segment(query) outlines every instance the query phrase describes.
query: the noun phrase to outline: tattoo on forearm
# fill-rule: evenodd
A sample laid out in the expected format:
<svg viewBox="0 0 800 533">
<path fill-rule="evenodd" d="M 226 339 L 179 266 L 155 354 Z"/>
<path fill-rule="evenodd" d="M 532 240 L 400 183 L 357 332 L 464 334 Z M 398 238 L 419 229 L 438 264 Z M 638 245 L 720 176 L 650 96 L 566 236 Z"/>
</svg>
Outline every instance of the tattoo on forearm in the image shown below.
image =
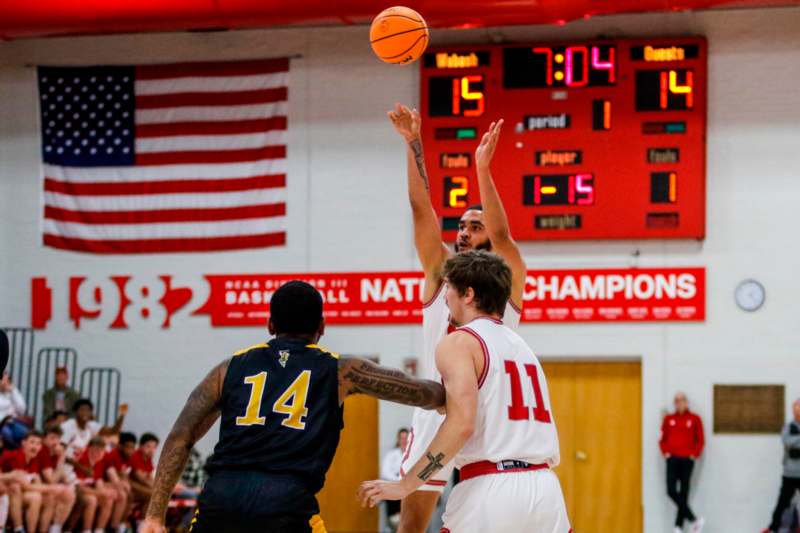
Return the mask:
<svg viewBox="0 0 800 533">
<path fill-rule="evenodd" d="M 381 399 L 429 409 L 436 408 L 444 405 L 445 397 L 444 389 L 442 385 L 433 381 L 416 379 L 401 371 L 380 366 L 371 362 L 352 360 L 343 360 L 340 375 L 353 386 L 350 392 L 358 392 L 367 394 Z"/>
<path fill-rule="evenodd" d="M 426 190 L 429 190 L 429 180 L 427 174 L 425 163 L 423 150 L 421 142 L 418 138 L 408 143 L 414 154 L 414 158 L 420 175 L 424 183 Z"/>
<path fill-rule="evenodd" d="M 439 470 L 444 466 L 440 461 L 445 457 L 444 453 L 440 453 L 434 457 L 432 453 L 426 452 L 426 457 L 429 461 L 428 465 L 420 472 L 418 476 L 421 480 L 426 481 L 431 477 Z"/>
<path fill-rule="evenodd" d="M 186 465 L 190 452 L 196 441 L 200 439 L 211 426 L 219 415 L 218 405 L 220 392 L 220 377 L 224 375 L 228 363 L 225 362 L 214 369 L 192 392 L 164 444 L 156 472 L 151 499 L 146 516 L 161 519 L 165 517 L 170 496 Z"/>
</svg>

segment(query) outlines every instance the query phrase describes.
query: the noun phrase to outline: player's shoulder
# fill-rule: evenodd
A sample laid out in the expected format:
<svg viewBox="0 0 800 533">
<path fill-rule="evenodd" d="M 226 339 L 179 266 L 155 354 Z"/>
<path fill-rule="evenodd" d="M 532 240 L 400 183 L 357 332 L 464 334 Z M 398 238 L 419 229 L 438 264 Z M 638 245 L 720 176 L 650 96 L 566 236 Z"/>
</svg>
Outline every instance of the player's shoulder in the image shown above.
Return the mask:
<svg viewBox="0 0 800 533">
<path fill-rule="evenodd" d="M 306 348 L 317 352 L 322 355 L 332 358 L 333 360 L 337 360 L 340 358 L 340 354 L 318 344 L 309 344 L 305 346 Z"/>
<path fill-rule="evenodd" d="M 270 344 L 266 342 L 261 343 L 255 344 L 239 350 L 234 352 L 233 357 L 238 357 L 243 356 L 251 352 L 259 350 L 268 349 Z"/>
<path fill-rule="evenodd" d="M 468 326 L 464 326 L 454 330 L 445 336 L 438 346 L 443 349 L 461 349 L 459 350 L 479 348 L 485 343 L 480 334 Z"/>
</svg>

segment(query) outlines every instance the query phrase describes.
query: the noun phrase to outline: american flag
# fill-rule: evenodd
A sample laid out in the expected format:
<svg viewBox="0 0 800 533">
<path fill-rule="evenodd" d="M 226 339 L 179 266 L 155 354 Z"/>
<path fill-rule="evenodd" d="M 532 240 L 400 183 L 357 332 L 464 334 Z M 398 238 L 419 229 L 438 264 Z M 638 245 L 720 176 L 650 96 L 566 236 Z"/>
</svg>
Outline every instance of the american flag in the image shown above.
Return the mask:
<svg viewBox="0 0 800 533">
<path fill-rule="evenodd" d="M 285 245 L 287 100 L 288 58 L 254 61 L 191 63 L 138 66 L 38 67 L 44 190 L 43 242 L 48 247 L 95 253 L 199 252 Z"/>
</svg>

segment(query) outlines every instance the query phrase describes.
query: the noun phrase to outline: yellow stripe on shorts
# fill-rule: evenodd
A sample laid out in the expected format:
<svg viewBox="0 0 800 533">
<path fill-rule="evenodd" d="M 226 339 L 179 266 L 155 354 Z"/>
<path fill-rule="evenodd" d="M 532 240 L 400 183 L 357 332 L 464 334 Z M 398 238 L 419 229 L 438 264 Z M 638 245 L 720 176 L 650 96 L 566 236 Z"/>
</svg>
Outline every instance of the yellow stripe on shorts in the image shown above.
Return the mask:
<svg viewBox="0 0 800 533">
<path fill-rule="evenodd" d="M 313 533 L 327 533 L 324 522 L 320 515 L 314 515 L 309 521 L 309 526 L 310 524 Z"/>
</svg>

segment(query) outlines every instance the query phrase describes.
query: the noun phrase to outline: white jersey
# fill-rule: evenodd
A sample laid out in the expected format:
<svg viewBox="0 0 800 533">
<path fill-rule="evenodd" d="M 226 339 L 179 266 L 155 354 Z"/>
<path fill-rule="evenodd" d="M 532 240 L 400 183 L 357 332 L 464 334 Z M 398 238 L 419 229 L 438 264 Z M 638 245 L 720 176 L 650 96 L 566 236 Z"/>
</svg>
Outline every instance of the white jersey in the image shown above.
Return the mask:
<svg viewBox="0 0 800 533">
<path fill-rule="evenodd" d="M 445 300 L 445 284 L 442 283 L 433 297 L 423 305 L 423 345 L 422 356 L 418 359 L 417 375 L 422 378 L 441 382 L 441 376 L 436 367 L 435 354 L 439 342 L 447 335 L 450 324 L 450 313 Z M 424 454 L 437 432 L 445 417 L 436 411 L 414 408 L 411 431 L 401 467 L 401 474 L 404 476 Z M 452 473 L 453 462 L 450 462 L 420 489 L 441 491 Z M 513 328 L 519 325 L 521 313 L 509 300 L 503 317 L 504 323 Z"/>
<path fill-rule="evenodd" d="M 484 354 L 484 368 L 479 380 L 479 391 L 475 431 L 455 458 L 455 466 L 459 468 L 467 464 L 481 461 L 498 462 L 509 460 L 523 461 L 532 464 L 546 464 L 554 468 L 559 462 L 559 445 L 557 432 L 552 413 L 547 384 L 541 365 L 531 349 L 519 335 L 492 317 L 479 317 L 457 331 L 468 332 L 480 341 Z"/>
<path fill-rule="evenodd" d="M 423 305 L 423 354 L 418 363 L 417 374 L 420 378 L 440 381 L 441 377 L 436 367 L 435 358 L 436 349 L 440 341 L 447 335 L 450 324 L 450 313 L 445 300 L 445 284 L 442 283 L 433 298 L 427 303 Z M 503 323 L 514 330 L 519 326 L 521 315 L 520 311 L 509 299 L 503 317 Z"/>
</svg>

